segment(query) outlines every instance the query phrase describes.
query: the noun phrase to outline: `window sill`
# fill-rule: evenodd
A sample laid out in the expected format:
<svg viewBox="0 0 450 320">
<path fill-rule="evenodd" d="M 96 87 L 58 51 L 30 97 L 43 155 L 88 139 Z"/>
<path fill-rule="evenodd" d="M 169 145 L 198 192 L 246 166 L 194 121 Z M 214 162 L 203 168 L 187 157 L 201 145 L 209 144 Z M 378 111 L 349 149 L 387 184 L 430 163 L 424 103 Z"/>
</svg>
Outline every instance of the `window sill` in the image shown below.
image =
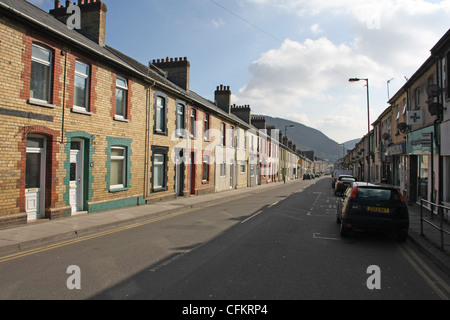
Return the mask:
<svg viewBox="0 0 450 320">
<path fill-rule="evenodd" d="M 120 186 L 118 187 L 110 187 L 110 188 L 109 192 L 112 193 L 120 192 L 129 190 L 129 188 L 127 187 Z"/>
<path fill-rule="evenodd" d="M 155 130 L 154 133 L 155 134 L 163 136 L 168 136 L 167 132 L 163 131 L 161 131 Z"/>
<path fill-rule="evenodd" d="M 122 122 L 126 122 L 127 123 L 131 121 L 128 119 L 123 118 L 122 116 L 117 116 L 117 115 L 112 118 L 116 121 Z"/>
<path fill-rule="evenodd" d="M 94 114 L 91 112 L 87 111 L 83 109 L 78 109 L 75 107 L 74 106 L 71 110 L 72 114 L 73 113 L 81 114 L 91 116 Z"/>
<path fill-rule="evenodd" d="M 44 101 L 31 98 L 27 101 L 29 103 L 27 104 L 36 105 L 42 107 L 53 109 L 56 108 L 56 105 L 52 104 L 49 103 Z"/>
<path fill-rule="evenodd" d="M 168 191 L 168 188 L 166 187 L 157 187 L 159 188 L 155 188 L 151 190 L 152 193 L 156 193 Z"/>
</svg>

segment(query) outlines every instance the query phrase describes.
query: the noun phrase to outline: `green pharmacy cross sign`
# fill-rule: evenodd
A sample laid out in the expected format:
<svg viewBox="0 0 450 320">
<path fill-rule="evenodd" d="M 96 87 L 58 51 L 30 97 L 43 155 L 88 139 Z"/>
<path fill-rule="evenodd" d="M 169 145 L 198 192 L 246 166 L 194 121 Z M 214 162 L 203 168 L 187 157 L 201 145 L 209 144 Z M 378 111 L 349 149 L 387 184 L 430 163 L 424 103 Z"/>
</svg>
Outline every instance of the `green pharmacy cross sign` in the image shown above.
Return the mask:
<svg viewBox="0 0 450 320">
<path fill-rule="evenodd" d="M 408 113 L 408 125 L 418 125 L 423 124 L 423 112 L 421 111 L 411 111 L 409 112 Z"/>
</svg>

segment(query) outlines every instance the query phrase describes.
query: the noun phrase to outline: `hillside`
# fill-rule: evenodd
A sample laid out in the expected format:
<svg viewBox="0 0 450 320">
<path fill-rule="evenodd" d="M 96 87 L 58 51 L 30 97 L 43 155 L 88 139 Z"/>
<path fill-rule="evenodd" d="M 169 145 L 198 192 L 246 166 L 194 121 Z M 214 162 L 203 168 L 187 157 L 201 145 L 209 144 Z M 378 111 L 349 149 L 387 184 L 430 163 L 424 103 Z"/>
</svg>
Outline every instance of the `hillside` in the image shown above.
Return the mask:
<svg viewBox="0 0 450 320">
<path fill-rule="evenodd" d="M 315 156 L 324 159 L 332 161 L 342 158 L 344 149 L 342 145 L 339 144 L 335 141 L 329 138 L 321 132 L 317 130 L 296 122 L 280 118 L 275 118 L 268 116 L 264 116 L 267 121 L 267 125 L 272 125 L 283 132 L 283 136 L 285 131 L 285 126 L 294 125 L 295 127 L 287 129 L 287 135 L 289 139 L 293 141 L 297 148 L 303 151 L 309 151 L 313 150 L 315 152 Z M 356 142 L 352 140 L 349 144 L 354 146 Z"/>
</svg>

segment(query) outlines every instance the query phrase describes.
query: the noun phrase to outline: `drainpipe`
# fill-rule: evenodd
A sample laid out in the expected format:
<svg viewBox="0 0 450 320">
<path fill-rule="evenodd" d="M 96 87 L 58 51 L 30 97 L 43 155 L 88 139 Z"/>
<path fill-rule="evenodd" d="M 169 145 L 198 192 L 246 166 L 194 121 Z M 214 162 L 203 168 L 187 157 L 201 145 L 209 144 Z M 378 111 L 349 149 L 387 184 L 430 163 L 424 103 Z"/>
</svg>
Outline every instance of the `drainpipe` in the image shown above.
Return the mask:
<svg viewBox="0 0 450 320">
<path fill-rule="evenodd" d="M 64 50 L 62 50 L 60 54 L 64 56 L 64 69 L 63 88 L 62 108 L 62 120 L 61 135 L 61 139 L 60 143 L 63 144 L 64 144 L 65 118 L 65 100 L 66 95 L 65 93 L 66 87 L 66 83 L 67 63 L 67 52 Z"/>
<path fill-rule="evenodd" d="M 145 151 L 146 157 L 145 161 L 144 188 L 144 192 L 145 198 L 144 200 L 148 198 L 149 196 L 149 171 L 150 153 L 150 149 L 151 149 L 149 145 L 150 143 L 150 129 L 151 115 L 150 117 L 151 111 L 150 113 L 151 105 L 151 94 L 152 88 L 156 85 L 156 81 L 153 81 L 153 85 L 152 83 L 147 89 L 147 95 L 146 118 L 146 133 L 145 140 L 146 140 L 145 144 L 146 152 Z"/>
</svg>

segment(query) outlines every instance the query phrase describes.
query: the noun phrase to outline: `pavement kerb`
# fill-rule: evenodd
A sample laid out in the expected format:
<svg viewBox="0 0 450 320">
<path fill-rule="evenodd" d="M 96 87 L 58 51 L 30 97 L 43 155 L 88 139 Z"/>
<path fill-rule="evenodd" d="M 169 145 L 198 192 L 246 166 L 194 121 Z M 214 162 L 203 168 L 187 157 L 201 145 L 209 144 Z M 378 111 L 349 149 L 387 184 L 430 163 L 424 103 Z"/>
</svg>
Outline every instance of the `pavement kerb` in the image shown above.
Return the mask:
<svg viewBox="0 0 450 320">
<path fill-rule="evenodd" d="M 43 236 L 36 236 L 25 241 L 11 241 L 16 243 L 5 245 L 0 245 L 0 256 L 17 253 L 23 251 L 31 250 L 58 242 L 74 240 L 97 233 L 141 223 L 191 209 L 198 208 L 217 200 L 222 201 L 230 200 L 259 193 L 271 188 L 280 187 L 286 184 L 283 182 L 276 182 L 274 183 L 261 185 L 251 188 L 235 189 L 228 191 L 200 196 L 185 198 L 133 207 L 119 209 L 88 214 L 55 220 L 44 221 L 6 229 L 0 230 L 0 240 L 2 240 L 2 234 L 8 232 L 18 232 L 34 228 L 38 228 L 50 230 L 54 234 Z M 76 220 L 87 220 L 100 216 L 104 217 L 100 223 L 88 222 L 89 226 L 70 229 L 70 225 L 76 222 Z M 116 219 L 111 222 L 105 222 L 108 218 L 120 216 L 122 212 L 128 218 Z M 56 230 L 59 225 L 65 225 L 69 230 L 59 232 Z M 301 181 L 303 180 L 292 180 L 285 183 L 288 184 Z"/>
<path fill-rule="evenodd" d="M 411 242 L 426 256 L 431 260 L 444 272 L 450 277 L 450 258 L 444 253 L 431 244 L 429 241 L 416 232 L 410 229 L 408 237 Z"/>
</svg>

